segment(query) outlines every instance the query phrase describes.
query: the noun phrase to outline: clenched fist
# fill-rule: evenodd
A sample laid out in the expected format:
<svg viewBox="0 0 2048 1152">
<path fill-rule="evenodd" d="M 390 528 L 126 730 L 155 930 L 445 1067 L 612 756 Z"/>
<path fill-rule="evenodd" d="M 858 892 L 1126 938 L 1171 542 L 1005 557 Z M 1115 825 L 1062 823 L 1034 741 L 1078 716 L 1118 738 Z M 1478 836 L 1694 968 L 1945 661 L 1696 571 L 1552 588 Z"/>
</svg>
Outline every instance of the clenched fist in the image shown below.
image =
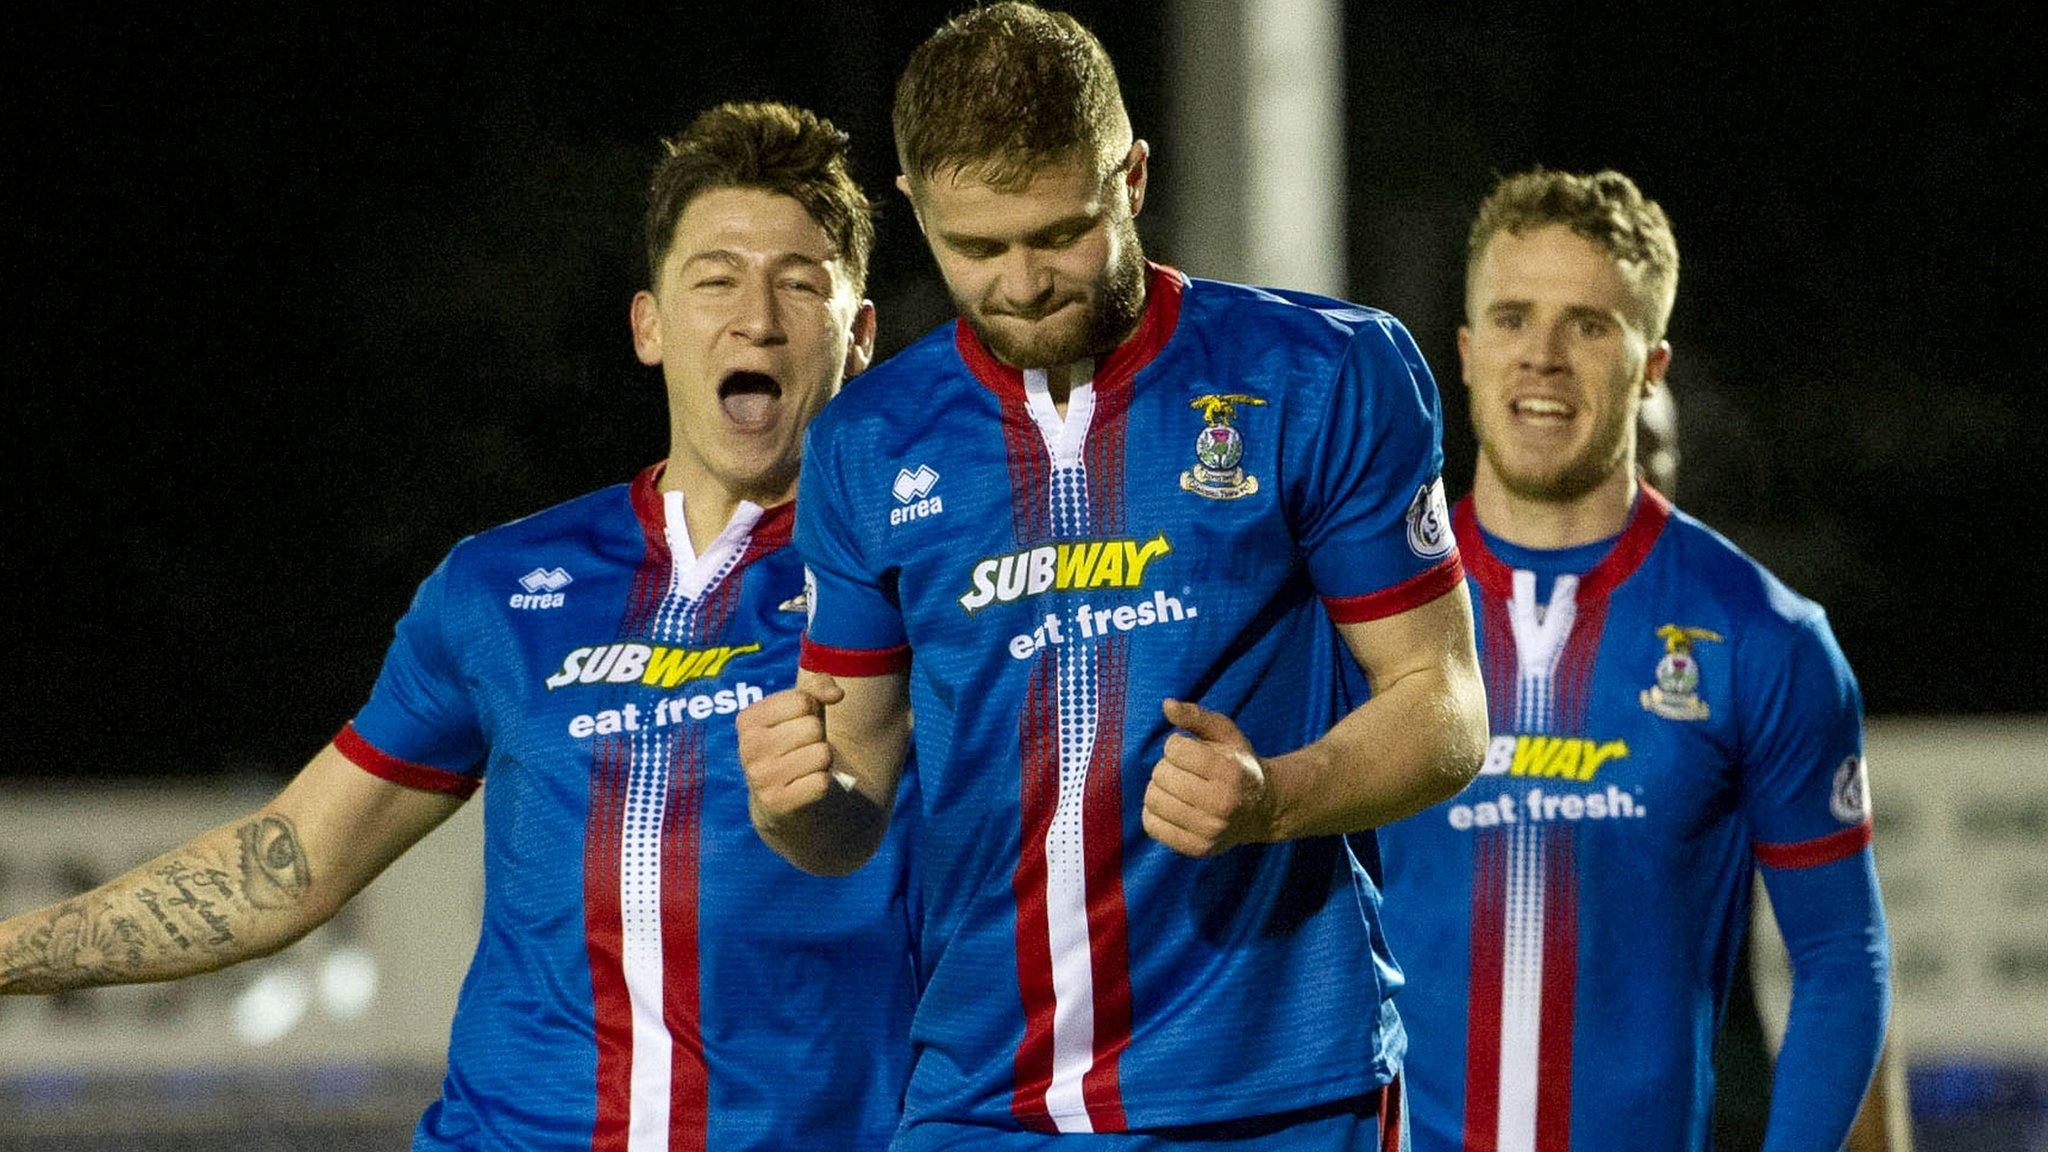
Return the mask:
<svg viewBox="0 0 2048 1152">
<path fill-rule="evenodd" d="M 736 719 L 739 752 L 748 787 L 750 813 L 756 827 L 766 835 L 793 816 L 825 801 L 833 791 L 852 787 L 852 777 L 833 771 L 833 754 L 825 735 L 825 708 L 842 700 L 844 691 L 827 676 L 815 682 L 778 692 L 743 710 Z"/>
<path fill-rule="evenodd" d="M 1214 856 L 1236 845 L 1266 839 L 1272 818 L 1265 770 L 1250 743 L 1229 717 L 1186 702 L 1168 699 L 1163 704 L 1164 716 L 1179 730 L 1166 740 L 1163 757 L 1155 766 L 1144 798 L 1142 824 L 1149 836 L 1184 855 L 1200 858 Z"/>
</svg>

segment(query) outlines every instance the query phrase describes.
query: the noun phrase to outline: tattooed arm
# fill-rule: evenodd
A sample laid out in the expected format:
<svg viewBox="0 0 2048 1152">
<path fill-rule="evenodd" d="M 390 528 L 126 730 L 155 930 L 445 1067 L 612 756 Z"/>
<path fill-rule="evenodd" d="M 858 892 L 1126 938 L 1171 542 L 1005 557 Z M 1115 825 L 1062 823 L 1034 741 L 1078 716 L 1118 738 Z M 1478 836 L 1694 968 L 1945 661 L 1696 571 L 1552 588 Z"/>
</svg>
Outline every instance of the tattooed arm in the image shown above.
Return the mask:
<svg viewBox="0 0 2048 1152">
<path fill-rule="evenodd" d="M 395 785 L 361 770 L 329 745 L 271 802 L 252 814 L 218 827 L 83 895 L 0 921 L 0 994 L 45 993 L 92 986 L 163 981 L 218 969 L 280 950 L 331 918 L 346 901 L 461 804 L 454 798 Z"/>
</svg>

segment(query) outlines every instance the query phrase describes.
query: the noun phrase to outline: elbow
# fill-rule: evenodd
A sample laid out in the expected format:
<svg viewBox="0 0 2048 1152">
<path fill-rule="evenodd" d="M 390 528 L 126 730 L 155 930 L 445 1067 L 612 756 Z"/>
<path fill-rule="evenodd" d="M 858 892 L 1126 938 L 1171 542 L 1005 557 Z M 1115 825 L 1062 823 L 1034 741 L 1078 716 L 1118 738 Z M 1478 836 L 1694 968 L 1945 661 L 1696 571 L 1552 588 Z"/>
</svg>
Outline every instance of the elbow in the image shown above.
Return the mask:
<svg viewBox="0 0 2048 1152">
<path fill-rule="evenodd" d="M 1476 673 L 1461 678 L 1446 696 L 1445 711 L 1440 729 L 1444 734 L 1438 775 L 1445 790 L 1439 800 L 1455 795 L 1475 778 L 1483 765 L 1490 739 L 1487 703 L 1483 686 Z"/>
</svg>

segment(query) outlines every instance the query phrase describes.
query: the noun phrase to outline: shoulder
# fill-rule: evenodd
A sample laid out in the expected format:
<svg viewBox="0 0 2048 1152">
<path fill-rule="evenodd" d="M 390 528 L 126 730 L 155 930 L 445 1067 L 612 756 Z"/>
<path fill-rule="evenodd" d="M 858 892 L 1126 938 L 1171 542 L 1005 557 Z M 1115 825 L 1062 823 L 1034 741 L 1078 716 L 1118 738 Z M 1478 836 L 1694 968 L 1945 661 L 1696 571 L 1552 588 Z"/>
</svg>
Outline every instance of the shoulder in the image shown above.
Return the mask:
<svg viewBox="0 0 2048 1152">
<path fill-rule="evenodd" d="M 1782 653 L 1821 640 L 1832 650 L 1833 640 L 1822 605 L 1792 589 L 1783 580 L 1719 532 L 1675 507 L 1660 542 L 1684 576 L 1700 585 L 1721 608 L 1730 624 L 1741 629 L 1741 643 L 1753 653 Z"/>
<path fill-rule="evenodd" d="M 442 564 L 441 576 L 452 589 L 465 589 L 481 582 L 503 579 L 510 568 L 527 565 L 511 575 L 514 579 L 532 569 L 543 581 L 568 558 L 614 550 L 606 546 L 623 544 L 630 551 L 641 547 L 640 529 L 632 505 L 629 484 L 619 483 L 585 494 L 463 538 L 455 544 Z"/>
<path fill-rule="evenodd" d="M 1215 280 L 1191 279 L 1182 307 L 1183 324 L 1211 340 L 1219 336 L 1257 351 L 1270 346 L 1336 361 L 1355 349 L 1370 351 L 1413 344 L 1399 320 L 1381 309 L 1306 292 L 1250 286 Z"/>
<path fill-rule="evenodd" d="M 1207 365 L 1224 376 L 1253 383 L 1266 382 L 1283 392 L 1308 400 L 1307 412 L 1320 412 L 1326 405 L 1317 401 L 1341 394 L 1340 407 L 1375 406 L 1381 398 L 1434 397 L 1434 381 L 1418 347 L 1398 318 L 1380 309 L 1308 293 L 1192 279 L 1183 306 L 1181 330 L 1174 338 L 1199 350 Z"/>
<path fill-rule="evenodd" d="M 813 447 L 833 444 L 849 436 L 872 435 L 883 429 L 924 425 L 933 407 L 966 388 L 978 388 L 956 346 L 955 321 L 940 325 L 894 355 L 845 382 L 840 391 L 813 420 L 807 435 Z"/>
</svg>

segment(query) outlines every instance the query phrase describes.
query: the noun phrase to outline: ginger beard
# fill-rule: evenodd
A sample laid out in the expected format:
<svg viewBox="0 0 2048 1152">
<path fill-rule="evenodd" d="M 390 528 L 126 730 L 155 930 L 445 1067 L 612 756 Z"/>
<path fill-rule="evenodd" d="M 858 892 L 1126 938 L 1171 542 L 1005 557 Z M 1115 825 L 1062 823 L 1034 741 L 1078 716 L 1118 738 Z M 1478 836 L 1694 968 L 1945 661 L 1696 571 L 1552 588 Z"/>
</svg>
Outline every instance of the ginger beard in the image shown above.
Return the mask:
<svg viewBox="0 0 2048 1152">
<path fill-rule="evenodd" d="M 1057 287 L 1043 298 L 1022 307 L 998 303 L 993 285 L 977 300 L 971 301 L 946 284 L 957 313 L 985 348 L 1006 364 L 1022 369 L 1050 369 L 1107 354 L 1135 329 L 1144 311 L 1145 263 L 1133 216 L 1125 215 L 1110 226 L 1112 259 L 1093 283 L 1064 290 Z M 1077 313 L 1070 318 L 1059 314 L 1071 308 Z"/>
<path fill-rule="evenodd" d="M 1493 415 L 1475 405 L 1470 418 L 1485 462 L 1507 491 L 1521 499 L 1551 503 L 1572 502 L 1596 490 L 1634 457 L 1633 435 L 1636 405 L 1627 403 L 1597 414 L 1590 427 L 1588 439 L 1575 451 L 1562 453 L 1523 446 L 1509 432 L 1490 433 L 1488 424 Z"/>
</svg>

